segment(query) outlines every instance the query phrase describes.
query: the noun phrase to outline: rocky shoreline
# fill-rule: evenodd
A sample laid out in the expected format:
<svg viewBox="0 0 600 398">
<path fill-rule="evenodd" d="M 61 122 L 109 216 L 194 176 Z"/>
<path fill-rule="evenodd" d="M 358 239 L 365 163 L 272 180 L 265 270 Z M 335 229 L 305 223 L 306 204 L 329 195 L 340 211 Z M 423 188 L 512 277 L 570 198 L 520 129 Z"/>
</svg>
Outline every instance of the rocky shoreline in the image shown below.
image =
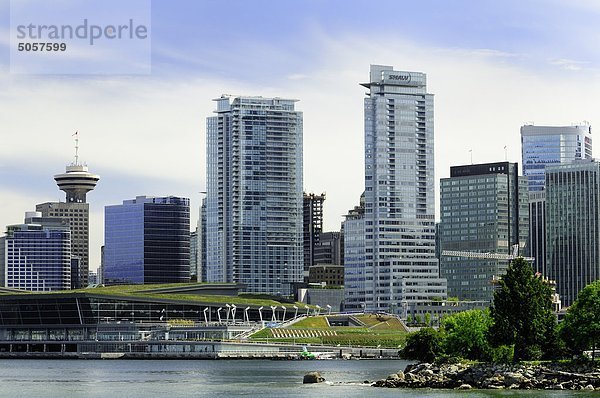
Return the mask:
<svg viewBox="0 0 600 398">
<path fill-rule="evenodd" d="M 513 364 L 509 365 L 480 363 L 470 364 L 461 363 L 437 365 L 426 363 L 421 363 L 414 365 L 408 365 L 405 370 L 391 375 L 374 383 L 374 387 L 403 388 L 471 389 L 528 389 L 551 390 L 600 390 L 600 369 L 589 366 L 569 364 Z"/>
</svg>

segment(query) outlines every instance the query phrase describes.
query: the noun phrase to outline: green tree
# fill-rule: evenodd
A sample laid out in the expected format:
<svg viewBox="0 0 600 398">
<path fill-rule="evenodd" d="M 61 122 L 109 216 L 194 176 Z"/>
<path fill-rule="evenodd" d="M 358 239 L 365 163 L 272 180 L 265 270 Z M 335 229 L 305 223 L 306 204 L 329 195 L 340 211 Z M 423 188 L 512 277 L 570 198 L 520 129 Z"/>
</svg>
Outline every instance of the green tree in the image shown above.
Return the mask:
<svg viewBox="0 0 600 398">
<path fill-rule="evenodd" d="M 534 360 L 542 357 L 550 358 L 555 355 L 558 342 L 556 318 L 552 310 L 552 292 L 549 286 L 541 277 L 533 275 L 532 267 L 522 258 L 517 258 L 510 263 L 506 273 L 499 282 L 499 288 L 494 293 L 494 300 L 490 312 L 493 323 L 489 330 L 490 341 L 495 345 L 514 345 L 514 360 Z"/>
<path fill-rule="evenodd" d="M 431 314 L 429 313 L 425 313 L 424 318 L 424 322 L 426 326 L 431 326 Z"/>
<path fill-rule="evenodd" d="M 488 310 L 469 310 L 452 315 L 444 318 L 441 325 L 445 333 L 445 337 L 443 343 L 445 353 L 450 356 L 459 357 L 474 360 L 486 360 L 490 359 L 491 351 L 487 338 L 488 331 L 492 323 Z"/>
<path fill-rule="evenodd" d="M 433 362 L 439 355 L 443 354 L 442 342 L 443 338 L 442 334 L 430 327 L 427 327 L 408 335 L 406 341 L 406 345 L 403 351 L 403 355 L 406 359 L 410 359 L 428 362 Z"/>
<path fill-rule="evenodd" d="M 586 286 L 580 293 L 576 301 L 569 307 L 560 331 L 561 336 L 564 340 L 569 350 L 574 353 L 581 354 L 584 350 L 592 349 L 592 359 L 595 359 L 595 349 L 600 347 L 600 281 L 596 281 Z"/>
</svg>

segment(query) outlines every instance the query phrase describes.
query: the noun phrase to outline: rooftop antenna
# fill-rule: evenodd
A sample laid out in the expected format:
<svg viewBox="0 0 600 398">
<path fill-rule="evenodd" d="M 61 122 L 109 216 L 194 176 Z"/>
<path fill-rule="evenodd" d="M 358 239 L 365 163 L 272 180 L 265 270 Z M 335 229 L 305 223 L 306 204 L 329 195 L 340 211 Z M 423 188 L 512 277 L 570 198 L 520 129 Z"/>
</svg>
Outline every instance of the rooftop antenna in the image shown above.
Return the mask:
<svg viewBox="0 0 600 398">
<path fill-rule="evenodd" d="M 505 156 L 505 161 L 507 161 L 507 147 L 505 144 L 504 148 Z"/>
<path fill-rule="evenodd" d="M 469 149 L 470 156 L 471 166 L 473 163 L 473 156 L 472 151 L 473 153 L 472 149 Z"/>
<path fill-rule="evenodd" d="M 79 147 L 78 144 L 79 140 L 78 137 L 78 131 L 77 131 L 72 135 L 75 136 L 75 164 L 73 165 L 79 165 L 78 158 L 78 151 Z"/>
</svg>

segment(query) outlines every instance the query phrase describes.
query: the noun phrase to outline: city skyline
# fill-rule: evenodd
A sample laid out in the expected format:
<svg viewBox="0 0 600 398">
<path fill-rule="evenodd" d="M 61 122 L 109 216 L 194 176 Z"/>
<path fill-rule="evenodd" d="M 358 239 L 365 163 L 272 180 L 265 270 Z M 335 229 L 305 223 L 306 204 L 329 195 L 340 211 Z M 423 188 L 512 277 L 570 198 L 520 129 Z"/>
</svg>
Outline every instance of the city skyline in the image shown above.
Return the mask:
<svg viewBox="0 0 600 398">
<path fill-rule="evenodd" d="M 364 71 L 370 64 L 394 65 L 401 69 L 427 72 L 429 90 L 436 94 L 436 196 L 440 196 L 437 181 L 448 175 L 449 166 L 469 163 L 471 149 L 474 163 L 500 161 L 506 159 L 520 163 L 519 127 L 530 121 L 540 125 L 567 125 L 589 120 L 593 128 L 600 115 L 594 100 L 600 92 L 599 57 L 595 50 L 599 29 L 595 25 L 600 9 L 591 2 L 516 3 L 427 2 L 420 5 L 383 2 L 378 6 L 309 2 L 292 13 L 289 5 L 233 2 L 231 26 L 220 30 L 211 16 L 218 11 L 218 3 L 153 3 L 153 68 L 150 76 L 54 76 L 10 75 L 8 53 L 9 1 L 0 2 L 0 104 L 4 146 L 0 150 L 0 195 L 3 199 L 0 222 L 4 226 L 21 222 L 22 214 L 36 203 L 58 200 L 62 196 L 51 178 L 71 162 L 73 153 L 72 133 L 80 131 L 81 157 L 102 179 L 90 197 L 90 269 L 99 266 L 104 206 L 140 195 L 173 195 L 191 197 L 191 224 L 196 224 L 201 196 L 197 193 L 205 190 L 205 118 L 211 115 L 215 93 L 299 98 L 298 109 L 304 112 L 305 192 L 326 192 L 324 231 L 337 230 L 346 211 L 354 206 L 364 186 L 362 107 Z M 378 16 L 381 6 L 387 10 L 377 30 L 362 23 Z M 269 7 L 268 17 L 260 14 L 261 7 Z M 322 162 L 332 166 L 323 174 Z"/>
</svg>

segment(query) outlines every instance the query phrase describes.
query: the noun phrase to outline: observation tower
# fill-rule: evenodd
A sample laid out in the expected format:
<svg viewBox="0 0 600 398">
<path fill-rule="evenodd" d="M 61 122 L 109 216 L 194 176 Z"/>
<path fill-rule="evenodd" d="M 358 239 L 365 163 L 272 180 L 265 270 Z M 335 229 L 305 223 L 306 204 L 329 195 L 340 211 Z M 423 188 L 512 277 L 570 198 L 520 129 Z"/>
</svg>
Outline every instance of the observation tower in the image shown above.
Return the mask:
<svg viewBox="0 0 600 398">
<path fill-rule="evenodd" d="M 90 173 L 87 166 L 80 163 L 78 155 L 78 138 L 76 132 L 75 160 L 72 164 L 67 166 L 65 173 L 55 175 L 54 178 L 60 190 L 64 191 L 66 194 L 66 203 L 86 203 L 86 194 L 94 189 L 100 177 L 97 175 Z"/>
</svg>

